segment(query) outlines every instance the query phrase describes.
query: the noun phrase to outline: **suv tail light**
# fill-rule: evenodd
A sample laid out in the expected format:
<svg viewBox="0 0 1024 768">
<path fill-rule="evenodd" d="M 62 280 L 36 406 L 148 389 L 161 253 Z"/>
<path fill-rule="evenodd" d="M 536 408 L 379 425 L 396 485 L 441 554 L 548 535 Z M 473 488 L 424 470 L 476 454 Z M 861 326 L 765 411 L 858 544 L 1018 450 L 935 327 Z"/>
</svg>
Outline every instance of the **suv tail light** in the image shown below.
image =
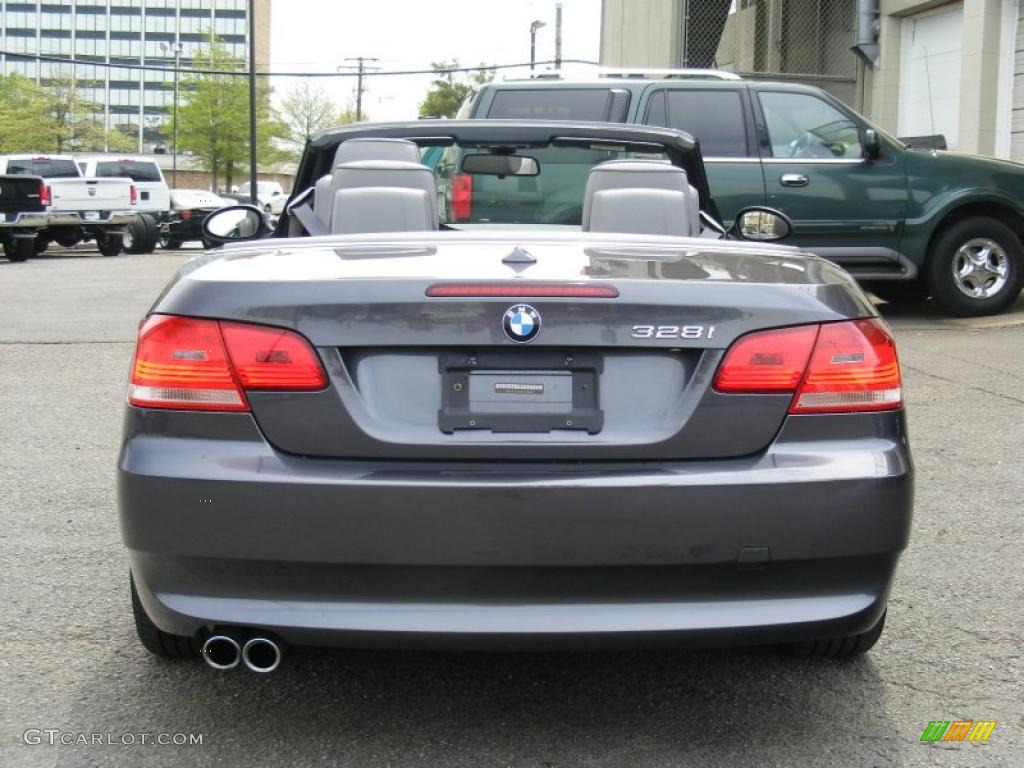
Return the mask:
<svg viewBox="0 0 1024 768">
<path fill-rule="evenodd" d="M 52 203 L 52 194 L 50 186 L 44 183 L 41 183 L 40 188 L 40 202 L 42 206 L 49 207 Z"/>
<path fill-rule="evenodd" d="M 314 350 L 304 338 L 293 332 L 277 328 L 166 315 L 153 315 L 142 324 L 133 364 L 128 403 L 141 407 L 217 411 L 249 411 L 244 390 L 320 390 L 326 385 L 326 377 Z"/>
<path fill-rule="evenodd" d="M 467 174 L 456 174 L 451 178 L 450 191 L 450 214 L 453 222 L 467 222 L 472 216 L 473 177 Z"/>
<path fill-rule="evenodd" d="M 891 410 L 902 406 L 901 378 L 894 342 L 885 325 L 878 318 L 804 326 L 752 333 L 738 339 L 729 350 L 716 375 L 714 386 L 717 391 L 725 393 L 794 393 L 789 412 L 797 414 Z"/>
<path fill-rule="evenodd" d="M 130 186 L 130 204 L 135 206 L 138 202 L 138 192 L 137 188 L 134 184 Z"/>
</svg>

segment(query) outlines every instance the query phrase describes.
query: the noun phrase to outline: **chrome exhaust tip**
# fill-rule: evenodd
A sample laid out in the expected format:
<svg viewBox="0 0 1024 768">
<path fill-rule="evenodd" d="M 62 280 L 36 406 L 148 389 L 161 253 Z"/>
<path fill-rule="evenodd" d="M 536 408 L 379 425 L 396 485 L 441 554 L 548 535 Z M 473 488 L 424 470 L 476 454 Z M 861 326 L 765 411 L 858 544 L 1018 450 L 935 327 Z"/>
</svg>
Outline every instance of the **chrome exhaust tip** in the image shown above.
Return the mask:
<svg viewBox="0 0 1024 768">
<path fill-rule="evenodd" d="M 254 636 L 244 644 L 241 654 L 245 667 L 251 671 L 262 674 L 268 674 L 278 669 L 282 660 L 282 650 L 278 643 L 266 636 Z"/>
<path fill-rule="evenodd" d="M 202 656 L 207 665 L 214 669 L 221 670 L 227 670 L 238 666 L 241 658 L 241 651 L 238 641 L 231 636 L 220 634 L 215 634 L 206 639 L 201 648 Z"/>
</svg>

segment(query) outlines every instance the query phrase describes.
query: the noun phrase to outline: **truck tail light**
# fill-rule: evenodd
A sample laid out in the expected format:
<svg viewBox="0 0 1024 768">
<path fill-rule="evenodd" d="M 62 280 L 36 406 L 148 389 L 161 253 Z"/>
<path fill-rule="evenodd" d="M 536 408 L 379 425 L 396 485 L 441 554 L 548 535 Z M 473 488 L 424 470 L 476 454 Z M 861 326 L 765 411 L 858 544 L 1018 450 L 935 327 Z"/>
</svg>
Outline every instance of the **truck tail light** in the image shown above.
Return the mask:
<svg viewBox="0 0 1024 768">
<path fill-rule="evenodd" d="M 471 218 L 472 212 L 473 182 L 473 176 L 466 174 L 456 174 L 451 178 L 450 193 L 450 211 L 453 222 L 466 222 Z"/>
<path fill-rule="evenodd" d="M 186 221 L 190 220 L 191 216 L 191 211 L 186 209 L 181 211 L 179 215 L 182 220 Z"/>
<path fill-rule="evenodd" d="M 152 315 L 141 325 L 133 364 L 128 402 L 137 407 L 214 411 L 249 411 L 249 406 L 243 390 L 299 390 L 322 389 L 326 384 L 326 377 L 315 353 L 306 340 L 293 332 L 269 327 L 165 315 Z"/>
<path fill-rule="evenodd" d="M 131 205 L 137 205 L 138 201 L 138 192 L 137 188 L 134 184 L 130 186 L 130 201 Z"/>
<path fill-rule="evenodd" d="M 724 393 L 793 393 L 789 413 L 798 414 L 891 410 L 902 406 L 901 377 L 893 339 L 885 325 L 878 318 L 810 325 L 752 333 L 738 339 L 728 351 L 715 378 L 714 389 Z"/>
<path fill-rule="evenodd" d="M 40 188 L 40 202 L 42 206 L 49 207 L 52 203 L 52 194 L 50 186 L 44 183 L 41 183 Z"/>
</svg>

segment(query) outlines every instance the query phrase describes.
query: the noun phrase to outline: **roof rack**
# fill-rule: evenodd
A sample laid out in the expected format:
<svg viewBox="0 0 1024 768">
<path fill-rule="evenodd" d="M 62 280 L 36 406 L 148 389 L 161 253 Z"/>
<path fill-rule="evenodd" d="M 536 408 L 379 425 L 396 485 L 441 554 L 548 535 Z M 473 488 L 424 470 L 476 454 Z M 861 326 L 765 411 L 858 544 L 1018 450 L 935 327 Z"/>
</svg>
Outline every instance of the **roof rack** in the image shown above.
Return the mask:
<svg viewBox="0 0 1024 768">
<path fill-rule="evenodd" d="M 683 68 L 667 68 L 659 69 L 637 68 L 624 68 L 602 67 L 597 71 L 597 76 L 603 78 L 635 78 L 646 79 L 701 78 L 727 80 L 738 80 L 743 79 L 734 72 L 719 69 Z"/>
<path fill-rule="evenodd" d="M 742 80 L 741 76 L 731 71 L 706 68 L 631 68 L 601 67 L 592 69 L 545 70 L 532 73 L 528 76 L 517 75 L 506 77 L 505 81 L 552 80 L 615 79 L 699 79 Z"/>
</svg>

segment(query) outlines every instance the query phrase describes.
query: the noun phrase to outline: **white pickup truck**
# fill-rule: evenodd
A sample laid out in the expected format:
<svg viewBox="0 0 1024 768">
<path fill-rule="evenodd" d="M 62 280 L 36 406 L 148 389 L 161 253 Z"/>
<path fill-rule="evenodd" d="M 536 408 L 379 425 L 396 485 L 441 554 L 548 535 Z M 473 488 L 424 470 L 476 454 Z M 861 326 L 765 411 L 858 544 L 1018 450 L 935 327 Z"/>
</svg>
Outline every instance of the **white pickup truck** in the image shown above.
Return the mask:
<svg viewBox="0 0 1024 768">
<path fill-rule="evenodd" d="M 83 175 L 92 178 L 121 178 L 130 179 L 137 189 L 138 201 L 134 209 L 138 215 L 134 224 L 125 230 L 124 248 L 127 253 L 144 254 L 153 252 L 161 238 L 161 232 L 171 213 L 170 191 L 159 166 L 155 160 L 143 157 L 131 157 L 108 155 L 79 155 L 76 160 Z"/>
<path fill-rule="evenodd" d="M 44 214 L 34 214 L 41 224 L 35 242 L 35 253 L 42 253 L 51 241 L 66 247 L 95 238 L 100 253 L 107 256 L 120 254 L 123 250 L 125 227 L 136 223 L 137 189 L 129 178 L 87 178 L 82 175 L 75 158 L 69 155 L 43 155 L 13 154 L 0 156 L 0 173 L 42 177 L 47 189 Z"/>
</svg>

